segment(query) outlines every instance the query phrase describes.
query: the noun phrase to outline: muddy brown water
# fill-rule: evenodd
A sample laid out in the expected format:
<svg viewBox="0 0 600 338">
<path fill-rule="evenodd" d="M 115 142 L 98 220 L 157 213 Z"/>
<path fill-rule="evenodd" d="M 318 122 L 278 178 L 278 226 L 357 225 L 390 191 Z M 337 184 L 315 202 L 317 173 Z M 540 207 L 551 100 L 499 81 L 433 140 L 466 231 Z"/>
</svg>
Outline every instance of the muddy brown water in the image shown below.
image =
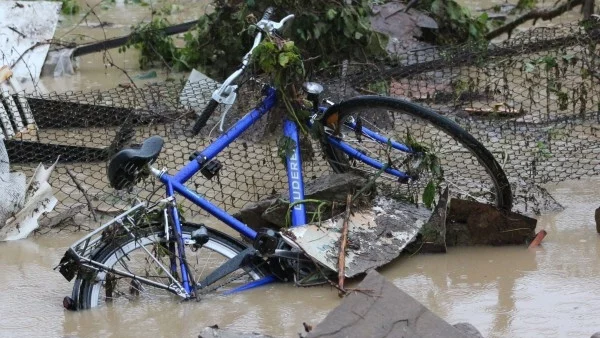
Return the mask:
<svg viewBox="0 0 600 338">
<path fill-rule="evenodd" d="M 445 255 L 418 255 L 399 259 L 380 270 L 388 279 L 451 323 L 467 321 L 473 324 L 487 337 L 587 337 L 600 329 L 597 313 L 600 309 L 600 237 L 595 230 L 593 217 L 594 209 L 600 206 L 600 179 L 589 179 L 547 186 L 557 199 L 567 207 L 565 211 L 539 217 L 539 226 L 549 232 L 541 248 L 530 251 L 523 247 L 489 248 L 453 248 Z M 68 246 L 82 235 L 61 233 L 34 237 L 18 242 L 0 244 L 0 337 L 123 337 L 170 336 L 195 337 L 204 326 L 216 324 L 224 327 L 248 331 L 258 331 L 276 336 L 297 337 L 302 330 L 302 322 L 319 323 L 340 301 L 336 291 L 328 287 L 300 288 L 285 284 L 272 285 L 232 296 L 207 298 L 199 302 L 179 303 L 175 301 L 145 306 L 133 303 L 125 307 L 73 312 L 62 310 L 62 298 L 70 293 L 71 284 L 53 269 Z M 115 25 L 104 29 L 86 27 L 70 30 L 82 17 L 65 18 L 57 30 L 57 37 L 67 33 L 72 38 L 97 39 L 125 34 L 132 23 L 150 18 L 151 9 L 170 3 L 165 1 L 147 7 L 128 5 L 122 0 L 117 0 L 106 9 L 98 8 L 99 17 Z M 101 54 L 82 56 L 77 75 L 57 79 L 48 77 L 41 80 L 50 91 L 109 89 L 129 79 L 119 71 L 106 66 Z M 185 77 L 185 74 L 169 74 L 163 69 L 157 69 L 158 78 L 141 81 L 135 77 L 146 72 L 137 69 L 137 53 L 132 50 L 120 55 L 114 49 L 111 53 L 116 64 L 127 70 L 137 82 L 160 81 L 168 77 Z M 207 2 L 177 1 L 184 7 L 168 18 L 173 22 L 191 20 L 203 11 Z M 503 1 L 463 1 L 468 5 L 484 8 Z M 88 1 L 92 7 L 98 1 Z"/>
<path fill-rule="evenodd" d="M 404 257 L 381 269 L 384 276 L 451 323 L 467 321 L 472 323 L 487 337 L 588 337 L 600 329 L 597 313 L 600 309 L 600 236 L 595 232 L 594 211 L 600 204 L 600 179 L 589 179 L 548 186 L 549 190 L 567 208 L 563 212 L 541 216 L 538 225 L 549 233 L 540 248 L 528 251 L 525 247 L 471 248 L 451 248 L 447 254 Z M 302 329 L 302 322 L 317 323 L 332 309 L 340 303 L 337 292 L 329 287 L 298 288 L 287 284 L 278 284 L 227 297 L 210 297 L 198 302 L 180 303 L 176 301 L 145 306 L 133 303 L 127 306 L 76 312 L 63 311 L 62 298 L 70 293 L 71 284 L 53 269 L 69 244 L 76 240 L 81 234 L 48 234 L 17 242 L 0 244 L 0 337 L 127 337 L 170 336 L 195 337 L 204 326 L 216 324 L 225 327 L 248 331 L 258 331 L 276 336 L 295 337 Z"/>
</svg>

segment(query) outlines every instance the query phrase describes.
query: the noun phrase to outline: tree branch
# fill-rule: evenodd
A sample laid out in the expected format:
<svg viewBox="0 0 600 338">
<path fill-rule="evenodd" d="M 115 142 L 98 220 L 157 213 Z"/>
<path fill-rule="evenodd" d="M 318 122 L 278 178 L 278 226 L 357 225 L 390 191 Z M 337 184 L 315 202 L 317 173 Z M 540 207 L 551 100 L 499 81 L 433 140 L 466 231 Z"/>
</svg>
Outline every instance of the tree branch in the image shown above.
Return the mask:
<svg viewBox="0 0 600 338">
<path fill-rule="evenodd" d="M 493 39 L 505 33 L 511 34 L 514 29 L 525 22 L 532 20 L 536 21 L 539 19 L 546 21 L 554 18 L 570 10 L 575 7 L 583 4 L 585 0 L 569 0 L 561 5 L 552 9 L 534 9 L 510 22 L 486 34 L 485 38 L 489 40 Z"/>
</svg>

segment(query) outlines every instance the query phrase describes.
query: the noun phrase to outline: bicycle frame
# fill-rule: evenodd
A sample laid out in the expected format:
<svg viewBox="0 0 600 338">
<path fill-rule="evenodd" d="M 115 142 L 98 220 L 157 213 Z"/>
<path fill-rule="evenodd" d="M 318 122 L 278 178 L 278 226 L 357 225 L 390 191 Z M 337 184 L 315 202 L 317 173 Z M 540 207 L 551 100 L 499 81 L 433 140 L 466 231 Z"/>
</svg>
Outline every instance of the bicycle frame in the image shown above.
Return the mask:
<svg viewBox="0 0 600 338">
<path fill-rule="evenodd" d="M 266 96 L 257 108 L 249 112 L 206 148 L 193 160 L 172 176 L 156 169 L 152 169 L 153 174 L 165 185 L 167 198 L 174 198 L 175 193 L 180 194 L 239 233 L 253 240 L 257 237 L 257 232 L 186 187 L 184 183 L 214 159 L 217 155 L 264 115 L 277 103 L 276 89 L 269 87 L 266 90 Z M 291 218 L 292 227 L 306 224 L 305 206 L 300 202 L 304 200 L 304 186 L 300 153 L 298 128 L 294 122 L 286 120 L 283 127 L 285 136 L 289 138 L 295 143 L 295 147 L 286 157 L 286 167 L 290 200 L 292 205 Z M 377 169 L 381 169 L 385 167 L 385 171 L 402 179 L 409 177 L 406 173 L 387 167 L 382 163 L 362 153 L 335 137 L 327 136 L 331 143 L 349 155 Z M 362 132 L 368 137 L 380 143 L 386 143 L 396 149 L 407 152 L 411 152 L 410 148 L 404 145 L 388 139 L 366 128 L 361 128 Z M 188 274 L 184 259 L 180 259 L 179 268 L 183 277 L 182 286 L 188 293 L 192 293 L 193 287 L 187 279 Z M 177 233 L 181 235 L 181 224 L 176 207 L 171 208 L 174 229 Z M 268 277 L 263 280 L 250 283 L 235 290 L 243 290 L 273 281 L 273 277 Z M 180 257 L 184 257 L 184 243 L 180 235 L 177 250 Z M 175 262 L 172 262 L 171 269 L 176 270 Z M 352 128 L 356 127 L 352 124 L 348 124 Z M 312 121 L 308 123 L 310 128 Z"/>
</svg>

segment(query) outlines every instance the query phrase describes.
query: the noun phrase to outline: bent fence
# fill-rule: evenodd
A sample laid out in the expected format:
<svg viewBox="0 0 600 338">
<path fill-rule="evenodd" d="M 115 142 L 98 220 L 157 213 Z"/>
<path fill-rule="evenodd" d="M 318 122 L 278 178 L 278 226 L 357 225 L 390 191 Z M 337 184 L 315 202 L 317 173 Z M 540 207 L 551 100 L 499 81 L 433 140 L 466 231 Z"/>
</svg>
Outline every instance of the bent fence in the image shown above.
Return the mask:
<svg viewBox="0 0 600 338">
<path fill-rule="evenodd" d="M 428 106 L 456 121 L 490 149 L 513 182 L 546 183 L 600 174 L 600 103 L 598 63 L 600 30 L 595 27 L 569 26 L 531 30 L 500 45 L 463 45 L 444 49 L 432 48 L 399 55 L 395 65 L 345 65 L 331 69 L 322 76 L 330 99 L 337 100 L 360 94 L 380 94 L 403 98 Z M 202 81 L 193 83 L 160 83 L 142 87 L 116 88 L 109 91 L 3 95 L 0 106 L 0 130 L 13 171 L 21 171 L 30 176 L 39 162 L 50 163 L 61 157 L 50 182 L 59 200 L 58 211 L 80 205 L 88 218 L 94 213 L 114 213 L 120 211 L 136 197 L 147 197 L 151 194 L 163 195 L 151 181 L 128 192 L 117 192 L 108 186 L 105 170 L 108 159 L 123 146 L 137 144 L 150 135 L 161 135 L 166 142 L 158 164 L 174 171 L 182 166 L 193 152 L 203 148 L 217 135 L 218 111 L 200 137 L 191 137 L 188 132 L 197 111 L 205 105 L 215 87 L 215 82 Z M 197 191 L 231 212 L 263 197 L 284 190 L 286 186 L 285 171 L 278 153 L 276 130 L 281 118 L 275 112 L 245 133 L 217 158 L 224 164 L 219 176 L 207 181 L 201 174 L 191 184 Z M 316 142 L 303 142 L 306 179 L 319 176 L 329 171 Z M 228 125 L 254 105 L 259 97 L 257 88 L 249 83 L 227 118 Z M 468 165 L 468 154 L 456 153 L 450 166 L 458 166 L 465 175 L 478 175 L 476 165 Z M 192 217 L 199 210 L 184 204 Z"/>
</svg>

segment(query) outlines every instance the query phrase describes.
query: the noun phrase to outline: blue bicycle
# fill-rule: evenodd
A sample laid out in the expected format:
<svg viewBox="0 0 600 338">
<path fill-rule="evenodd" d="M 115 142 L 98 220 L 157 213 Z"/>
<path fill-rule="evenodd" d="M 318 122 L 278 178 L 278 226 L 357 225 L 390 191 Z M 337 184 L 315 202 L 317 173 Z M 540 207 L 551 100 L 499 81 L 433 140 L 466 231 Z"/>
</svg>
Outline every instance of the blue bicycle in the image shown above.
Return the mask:
<svg viewBox="0 0 600 338">
<path fill-rule="evenodd" d="M 212 292 L 232 293 L 276 281 L 300 281 L 325 268 L 306 256 L 294 242 L 274 230 L 255 231 L 185 186 L 186 181 L 200 171 L 208 180 L 219 172 L 221 165 L 217 158 L 219 153 L 277 104 L 277 92 L 275 88 L 265 85 L 263 89 L 264 98 L 257 107 L 244 116 L 205 149 L 194 154 L 192 160 L 173 176 L 152 166 L 161 152 L 163 141 L 158 135 L 146 139 L 140 147 L 121 150 L 110 160 L 107 171 L 111 186 L 117 189 L 131 188 L 144 177 L 153 176 L 163 184 L 167 196 L 154 204 L 140 203 L 76 242 L 68 250 L 59 265 L 60 271 L 68 281 L 75 279 L 72 295 L 64 299 L 64 307 L 72 310 L 92 308 L 108 303 L 128 302 L 134 299 L 170 299 L 175 295 L 185 300 L 200 299 Z M 310 127 L 318 122 L 322 127 L 323 133 L 320 142 L 327 160 L 335 172 L 355 172 L 361 175 L 372 175 L 377 181 L 409 194 L 416 189 L 422 189 L 431 177 L 423 151 L 434 151 L 444 172 L 442 184 L 448 186 L 453 194 L 492 204 L 507 210 L 511 208 L 512 198 L 510 187 L 501 167 L 485 147 L 455 123 L 431 110 L 402 100 L 377 96 L 361 96 L 335 104 L 326 101 L 327 107 L 319 107 L 322 85 L 306 82 L 304 89 L 312 106 L 312 116 L 305 122 Z M 235 83 L 250 62 L 252 51 L 260 42 L 263 34 L 273 34 L 294 16 L 288 16 L 279 22 L 269 21 L 270 11 L 256 24 L 259 29 L 252 48 L 243 59 L 242 66 L 215 91 L 210 102 L 199 116 L 193 128 L 196 134 L 203 128 L 220 103 L 230 108 L 236 98 L 238 87 Z M 298 126 L 290 120 L 284 122 L 283 134 L 292 141 L 293 147 L 286 157 L 292 227 L 307 224 Z M 233 229 L 248 241 L 243 241 L 203 225 L 183 221 L 177 206 L 176 196 L 189 200 Z"/>
</svg>

